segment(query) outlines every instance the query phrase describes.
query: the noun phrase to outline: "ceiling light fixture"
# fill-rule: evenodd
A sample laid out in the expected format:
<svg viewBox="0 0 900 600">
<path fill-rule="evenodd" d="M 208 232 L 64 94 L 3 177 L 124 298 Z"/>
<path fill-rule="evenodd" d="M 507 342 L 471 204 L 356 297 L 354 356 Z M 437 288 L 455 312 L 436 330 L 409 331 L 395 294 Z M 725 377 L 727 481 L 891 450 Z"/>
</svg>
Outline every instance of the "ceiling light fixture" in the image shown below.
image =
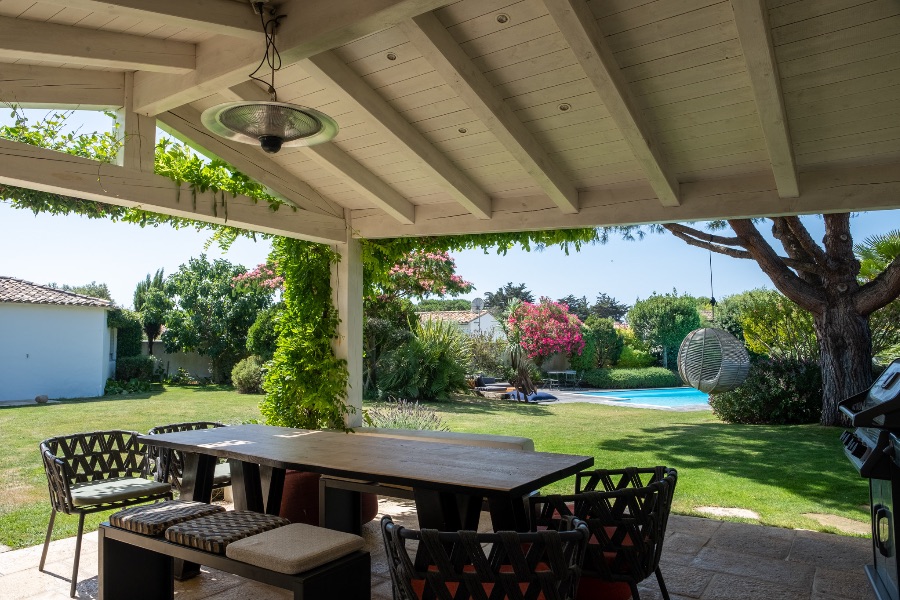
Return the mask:
<svg viewBox="0 0 900 600">
<path fill-rule="evenodd" d="M 274 82 L 275 72 L 281 68 L 281 59 L 275 43 L 275 36 L 280 21 L 286 15 L 277 15 L 275 8 L 265 9 L 265 2 L 254 2 L 253 7 L 260 17 L 266 41 L 265 54 L 256 70 L 249 77 L 267 86 L 272 101 L 245 101 L 224 103 L 205 110 L 200 117 L 203 125 L 217 135 L 243 143 L 258 144 L 267 153 L 277 153 L 282 147 L 309 146 L 329 141 L 338 133 L 338 125 L 331 117 L 317 110 L 287 103 L 278 102 Z M 267 65 L 270 70 L 270 82 L 255 75 Z"/>
</svg>

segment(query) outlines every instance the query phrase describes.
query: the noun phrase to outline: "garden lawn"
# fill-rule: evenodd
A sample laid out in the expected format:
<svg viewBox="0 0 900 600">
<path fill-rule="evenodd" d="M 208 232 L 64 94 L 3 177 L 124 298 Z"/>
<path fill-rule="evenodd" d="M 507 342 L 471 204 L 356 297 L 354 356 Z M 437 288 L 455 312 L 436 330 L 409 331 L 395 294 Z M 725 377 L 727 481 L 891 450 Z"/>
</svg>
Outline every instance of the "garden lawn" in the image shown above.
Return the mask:
<svg viewBox="0 0 900 600">
<path fill-rule="evenodd" d="M 685 413 L 612 407 L 592 404 L 529 405 L 464 397 L 452 402 L 432 404 L 452 430 L 527 436 L 535 440 L 537 450 L 594 455 L 597 467 L 669 465 L 680 470 L 674 509 L 680 514 L 695 514 L 694 506 L 746 507 L 759 513 L 763 524 L 828 531 L 801 513 L 826 513 L 868 522 L 868 487 L 843 456 L 838 429 L 812 425 L 776 427 L 727 425 L 717 421 L 710 412 Z M 259 396 L 241 395 L 227 388 L 169 387 L 150 393 L 0 409 L 0 543 L 16 548 L 42 543 L 50 511 L 45 478 L 38 450 L 38 443 L 47 437 L 78 432 L 118 428 L 145 431 L 155 425 L 186 421 L 209 420 L 236 423 L 259 418 Z M 78 518 L 61 515 L 57 520 L 54 538 L 74 536 Z M 572 480 L 546 487 L 547 492 L 568 492 Z M 106 514 L 88 515 L 88 530 L 93 530 Z"/>
</svg>

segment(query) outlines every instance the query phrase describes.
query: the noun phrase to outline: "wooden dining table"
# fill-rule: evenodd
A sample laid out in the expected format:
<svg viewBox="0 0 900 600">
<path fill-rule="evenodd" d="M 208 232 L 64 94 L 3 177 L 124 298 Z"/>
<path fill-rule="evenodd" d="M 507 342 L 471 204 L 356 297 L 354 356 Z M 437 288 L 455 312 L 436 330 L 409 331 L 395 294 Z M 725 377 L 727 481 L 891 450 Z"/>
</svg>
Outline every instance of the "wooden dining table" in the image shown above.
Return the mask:
<svg viewBox="0 0 900 600">
<path fill-rule="evenodd" d="M 377 436 L 367 436 L 335 431 L 309 430 L 250 424 L 139 437 L 141 441 L 152 446 L 180 451 L 184 460 L 181 499 L 210 502 L 214 470 L 219 459 L 224 458 L 230 462 L 235 509 L 279 515 L 286 469 L 291 469 L 364 482 L 408 487 L 412 489 L 420 527 L 450 531 L 478 528 L 483 499 L 487 500 L 494 530 L 527 531 L 529 526 L 524 497 L 543 486 L 574 474 L 593 465 L 594 457 L 540 452 L 531 452 Z M 328 496 L 338 510 L 358 514 L 359 492 L 337 490 Z M 179 580 L 188 578 L 200 571 L 196 565 L 186 563 L 175 566 Z"/>
</svg>

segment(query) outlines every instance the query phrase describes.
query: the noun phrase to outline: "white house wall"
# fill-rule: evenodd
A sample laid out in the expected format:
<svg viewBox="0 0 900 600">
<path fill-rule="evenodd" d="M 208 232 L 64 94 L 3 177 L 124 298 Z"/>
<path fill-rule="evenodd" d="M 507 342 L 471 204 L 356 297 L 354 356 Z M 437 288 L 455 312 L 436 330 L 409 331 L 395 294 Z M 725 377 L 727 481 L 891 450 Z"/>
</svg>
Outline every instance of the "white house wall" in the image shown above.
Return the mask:
<svg viewBox="0 0 900 600">
<path fill-rule="evenodd" d="M 106 324 L 107 312 L 106 308 L 27 304 L 0 303 L 0 401 L 26 400 L 44 394 L 51 398 L 68 398 L 101 396 L 104 390 L 109 361 L 110 339 Z"/>
<path fill-rule="evenodd" d="M 153 346 L 154 356 L 160 360 L 167 376 L 175 375 L 180 368 L 184 368 L 192 377 L 199 379 L 211 377 L 212 371 L 211 360 L 194 352 L 186 353 L 179 352 L 173 353 L 165 353 L 165 346 L 161 340 L 155 340 Z M 142 355 L 149 355 L 149 348 L 147 340 L 142 340 Z"/>
</svg>

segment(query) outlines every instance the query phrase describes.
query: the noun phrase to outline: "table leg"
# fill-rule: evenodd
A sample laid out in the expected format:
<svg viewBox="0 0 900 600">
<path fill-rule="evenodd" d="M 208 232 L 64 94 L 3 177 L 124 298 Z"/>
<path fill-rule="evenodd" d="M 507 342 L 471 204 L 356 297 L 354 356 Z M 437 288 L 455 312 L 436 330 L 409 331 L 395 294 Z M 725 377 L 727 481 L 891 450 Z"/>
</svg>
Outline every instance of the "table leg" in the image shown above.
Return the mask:
<svg viewBox="0 0 900 600">
<path fill-rule="evenodd" d="M 261 513 L 264 512 L 264 505 L 259 464 L 230 460 L 233 496 L 235 510 L 247 510 Z"/>
<path fill-rule="evenodd" d="M 211 499 L 215 465 L 217 461 L 216 456 L 196 453 L 183 453 L 184 466 L 180 499 L 209 503 Z M 199 574 L 200 570 L 199 565 L 181 560 L 176 558 L 174 567 L 175 577 L 178 581 L 189 579 Z"/>
<path fill-rule="evenodd" d="M 361 492 L 328 486 L 324 479 L 320 479 L 319 488 L 319 525 L 326 528 L 360 535 L 362 530 L 361 513 Z"/>
<path fill-rule="evenodd" d="M 419 528 L 429 528 L 444 531 L 477 530 L 480 516 L 482 498 L 478 496 L 440 492 L 423 489 L 414 489 L 414 496 L 419 524 Z"/>
<path fill-rule="evenodd" d="M 530 527 L 528 512 L 526 509 L 526 498 L 519 496 L 503 496 L 499 497 L 492 497 L 488 499 L 491 518 L 494 531 L 509 531 L 528 532 Z"/>
<path fill-rule="evenodd" d="M 280 515 L 281 503 L 283 494 L 286 469 L 271 467 L 263 465 L 260 469 L 261 488 L 263 497 L 265 500 L 265 513 L 271 515 Z"/>
</svg>

